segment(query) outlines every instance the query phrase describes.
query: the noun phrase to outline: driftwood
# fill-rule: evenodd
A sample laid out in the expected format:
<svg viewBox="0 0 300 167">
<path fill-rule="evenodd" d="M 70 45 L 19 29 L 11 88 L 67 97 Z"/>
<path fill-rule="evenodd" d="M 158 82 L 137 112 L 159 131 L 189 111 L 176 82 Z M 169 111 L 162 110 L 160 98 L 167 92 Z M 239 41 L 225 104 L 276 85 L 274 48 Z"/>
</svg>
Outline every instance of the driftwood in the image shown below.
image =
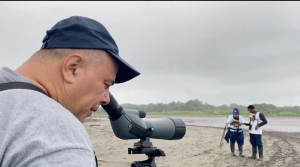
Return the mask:
<svg viewBox="0 0 300 167">
<path fill-rule="evenodd" d="M 103 162 L 107 162 L 107 160 L 97 158 L 97 160 Z"/>
<path fill-rule="evenodd" d="M 91 126 L 102 126 L 100 125 L 88 125 Z"/>
</svg>

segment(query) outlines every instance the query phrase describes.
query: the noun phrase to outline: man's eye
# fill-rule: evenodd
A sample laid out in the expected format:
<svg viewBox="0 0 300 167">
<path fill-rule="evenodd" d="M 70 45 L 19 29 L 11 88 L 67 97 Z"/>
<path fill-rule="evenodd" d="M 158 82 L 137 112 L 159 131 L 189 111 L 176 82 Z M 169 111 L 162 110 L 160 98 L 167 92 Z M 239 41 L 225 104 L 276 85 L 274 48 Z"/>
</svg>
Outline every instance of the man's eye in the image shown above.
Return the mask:
<svg viewBox="0 0 300 167">
<path fill-rule="evenodd" d="M 105 84 L 105 89 L 108 89 L 110 85 L 109 84 Z"/>
</svg>

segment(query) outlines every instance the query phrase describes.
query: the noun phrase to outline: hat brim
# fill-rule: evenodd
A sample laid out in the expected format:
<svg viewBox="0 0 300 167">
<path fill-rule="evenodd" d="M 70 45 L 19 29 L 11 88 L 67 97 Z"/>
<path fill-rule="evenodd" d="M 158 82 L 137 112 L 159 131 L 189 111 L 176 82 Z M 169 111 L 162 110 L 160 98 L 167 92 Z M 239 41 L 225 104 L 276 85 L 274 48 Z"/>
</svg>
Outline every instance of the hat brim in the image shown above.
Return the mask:
<svg viewBox="0 0 300 167">
<path fill-rule="evenodd" d="M 116 76 L 115 83 L 122 83 L 130 80 L 139 75 L 141 74 L 135 69 L 119 56 L 113 52 L 109 50 L 106 51 L 113 57 L 113 59 L 117 62 L 118 66 L 118 71 Z"/>
</svg>

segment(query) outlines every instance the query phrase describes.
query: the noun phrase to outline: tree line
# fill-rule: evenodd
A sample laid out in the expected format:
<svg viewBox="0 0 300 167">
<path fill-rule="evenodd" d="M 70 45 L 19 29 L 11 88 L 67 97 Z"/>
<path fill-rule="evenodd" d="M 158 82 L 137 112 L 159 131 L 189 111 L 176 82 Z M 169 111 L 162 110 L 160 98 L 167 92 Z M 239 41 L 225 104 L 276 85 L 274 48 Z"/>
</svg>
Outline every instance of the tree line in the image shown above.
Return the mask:
<svg viewBox="0 0 300 167">
<path fill-rule="evenodd" d="M 199 99 L 193 99 L 195 100 L 190 100 L 184 103 L 184 102 L 157 103 L 143 104 L 131 104 L 129 103 L 121 104 L 124 108 L 128 109 L 132 109 L 141 110 L 146 112 L 150 114 L 153 113 L 168 113 L 172 114 L 173 113 L 185 115 L 225 115 L 232 114 L 233 109 L 236 108 L 240 109 L 240 114 L 249 114 L 249 111 L 247 110 L 247 106 L 235 104 L 235 103 L 228 105 L 225 104 L 220 106 L 216 106 L 197 100 Z M 253 104 L 257 110 L 262 111 L 265 115 L 284 116 L 300 116 L 300 106 L 288 106 L 278 107 L 272 104 L 260 103 L 262 104 Z M 105 112 L 101 107 L 98 112 Z"/>
</svg>

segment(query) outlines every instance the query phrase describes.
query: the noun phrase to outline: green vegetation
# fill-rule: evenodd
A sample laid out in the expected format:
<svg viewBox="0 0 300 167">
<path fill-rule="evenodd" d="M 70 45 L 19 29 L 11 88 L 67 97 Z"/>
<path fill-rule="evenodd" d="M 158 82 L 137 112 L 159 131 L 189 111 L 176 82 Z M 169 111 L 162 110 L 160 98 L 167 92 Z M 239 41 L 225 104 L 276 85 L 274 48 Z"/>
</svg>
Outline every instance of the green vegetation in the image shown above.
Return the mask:
<svg viewBox="0 0 300 167">
<path fill-rule="evenodd" d="M 239 109 L 241 115 L 249 115 L 249 111 L 248 111 L 246 106 L 235 104 L 217 106 L 211 105 L 207 103 L 203 103 L 196 99 L 194 100 L 190 100 L 185 103 L 181 102 L 173 102 L 166 104 L 162 103 L 158 103 L 154 104 L 155 103 L 137 105 L 135 104 L 122 104 L 122 106 L 128 109 L 134 109 L 141 110 L 147 112 L 147 115 L 197 115 L 201 116 L 208 115 L 206 116 L 221 115 L 228 115 L 232 114 L 232 110 L 235 108 Z M 267 116 L 300 116 L 300 106 L 290 106 L 278 107 L 274 105 L 270 104 L 263 103 L 261 104 L 253 104 L 256 108 L 258 110 L 262 112 Z M 101 108 L 96 112 L 99 114 L 105 114 L 103 109 Z"/>
</svg>

